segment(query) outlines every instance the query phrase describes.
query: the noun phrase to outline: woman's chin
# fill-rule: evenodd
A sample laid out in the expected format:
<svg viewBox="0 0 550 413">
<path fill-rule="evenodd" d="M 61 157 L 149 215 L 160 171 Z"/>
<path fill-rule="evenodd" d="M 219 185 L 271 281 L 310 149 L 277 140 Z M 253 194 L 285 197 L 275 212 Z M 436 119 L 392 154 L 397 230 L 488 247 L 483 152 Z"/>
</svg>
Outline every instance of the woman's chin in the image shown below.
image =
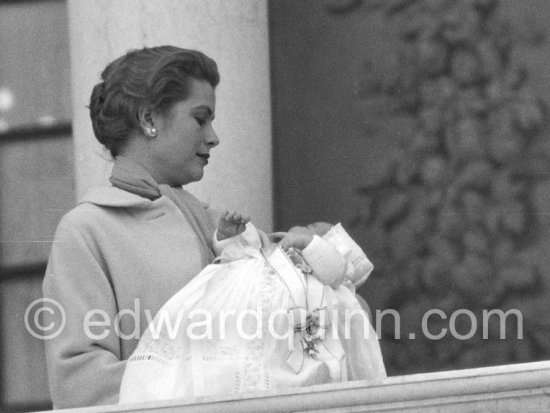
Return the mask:
<svg viewBox="0 0 550 413">
<path fill-rule="evenodd" d="M 200 181 L 203 177 L 204 173 L 201 167 L 201 170 L 193 171 L 192 173 L 180 180 L 179 180 L 181 186 Z"/>
</svg>

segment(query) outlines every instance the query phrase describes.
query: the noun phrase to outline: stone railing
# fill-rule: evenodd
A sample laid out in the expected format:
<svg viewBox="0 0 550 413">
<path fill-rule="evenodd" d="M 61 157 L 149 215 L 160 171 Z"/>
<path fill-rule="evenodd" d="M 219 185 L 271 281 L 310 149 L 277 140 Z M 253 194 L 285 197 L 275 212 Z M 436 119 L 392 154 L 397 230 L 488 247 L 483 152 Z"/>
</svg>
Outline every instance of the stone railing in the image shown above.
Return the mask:
<svg viewBox="0 0 550 413">
<path fill-rule="evenodd" d="M 470 411 L 490 412 L 543 411 L 550 411 L 550 361 L 531 363 L 393 377 L 375 383 L 353 382 L 315 386 L 307 388 L 275 392 L 250 393 L 228 398 L 200 398 L 186 402 L 176 400 L 162 402 L 66 410 L 66 412 L 82 413 L 93 412 L 109 413 L 150 412 L 257 412 L 261 411 L 278 412 L 312 412 L 316 411 L 345 412 L 395 411 L 404 412 L 443 412 L 448 413 Z"/>
</svg>

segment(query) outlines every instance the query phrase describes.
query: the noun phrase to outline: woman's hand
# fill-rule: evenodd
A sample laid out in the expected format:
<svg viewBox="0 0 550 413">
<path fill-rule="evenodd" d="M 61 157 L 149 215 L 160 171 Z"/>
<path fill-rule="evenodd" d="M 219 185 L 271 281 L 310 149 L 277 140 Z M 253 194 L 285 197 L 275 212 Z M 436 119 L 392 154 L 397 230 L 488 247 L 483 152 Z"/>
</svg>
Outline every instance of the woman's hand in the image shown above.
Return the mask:
<svg viewBox="0 0 550 413">
<path fill-rule="evenodd" d="M 226 210 L 222 215 L 219 221 L 217 231 L 217 239 L 220 241 L 231 237 L 236 236 L 245 231 L 246 224 L 250 221 L 250 217 L 236 213 L 235 211 L 230 211 Z"/>
</svg>

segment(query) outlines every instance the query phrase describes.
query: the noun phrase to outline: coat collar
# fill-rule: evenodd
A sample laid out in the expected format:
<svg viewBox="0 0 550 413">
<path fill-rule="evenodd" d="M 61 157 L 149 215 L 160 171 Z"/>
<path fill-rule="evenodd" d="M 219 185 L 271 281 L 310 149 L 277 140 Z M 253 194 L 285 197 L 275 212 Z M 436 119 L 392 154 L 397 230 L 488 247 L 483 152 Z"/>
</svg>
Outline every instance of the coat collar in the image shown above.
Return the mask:
<svg viewBox="0 0 550 413">
<path fill-rule="evenodd" d="M 112 186 L 105 185 L 90 187 L 78 203 L 80 204 L 89 203 L 100 206 L 113 207 L 150 207 L 163 197 L 156 200 L 152 200 Z M 187 191 L 182 188 L 171 188 L 175 191 L 180 191 L 194 197 Z M 209 204 L 193 198 L 198 202 L 206 209 L 209 208 Z"/>
<path fill-rule="evenodd" d="M 95 204 L 99 206 L 114 207 L 149 207 L 153 205 L 154 201 L 115 187 L 106 185 L 104 186 L 99 186 L 93 187 L 88 190 L 78 204 L 87 203 Z"/>
</svg>

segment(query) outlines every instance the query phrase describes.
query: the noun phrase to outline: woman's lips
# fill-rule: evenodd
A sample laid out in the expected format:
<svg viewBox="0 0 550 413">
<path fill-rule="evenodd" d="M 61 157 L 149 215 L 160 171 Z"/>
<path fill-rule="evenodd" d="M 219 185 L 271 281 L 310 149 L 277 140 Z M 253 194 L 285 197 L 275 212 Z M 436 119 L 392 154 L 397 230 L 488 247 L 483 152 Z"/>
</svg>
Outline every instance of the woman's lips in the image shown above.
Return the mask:
<svg viewBox="0 0 550 413">
<path fill-rule="evenodd" d="M 208 164 L 208 160 L 210 156 L 209 154 L 203 154 L 197 153 L 197 156 L 201 158 L 205 164 L 205 165 Z"/>
</svg>

